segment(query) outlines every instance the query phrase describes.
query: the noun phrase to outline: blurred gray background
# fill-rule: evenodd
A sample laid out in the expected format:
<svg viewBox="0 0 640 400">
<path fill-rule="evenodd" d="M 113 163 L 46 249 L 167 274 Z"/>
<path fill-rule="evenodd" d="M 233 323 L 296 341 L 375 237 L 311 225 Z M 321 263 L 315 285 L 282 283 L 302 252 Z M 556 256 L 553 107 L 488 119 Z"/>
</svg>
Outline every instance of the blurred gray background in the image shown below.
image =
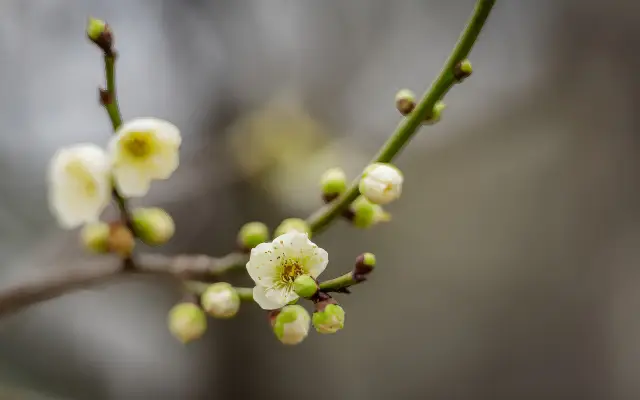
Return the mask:
<svg viewBox="0 0 640 400">
<path fill-rule="evenodd" d="M 632 0 L 499 1 L 473 53 L 474 75 L 450 93 L 442 123 L 422 131 L 398 161 L 407 178 L 402 200 L 389 207 L 394 222 L 363 233 L 340 221 L 315 241 L 331 253 L 327 277 L 344 273 L 361 251 L 376 252 L 380 267 L 370 281 L 341 300 L 347 311 L 346 328 L 335 336 L 312 335 L 299 347 L 284 347 L 273 337 L 263 311 L 248 304 L 233 321 L 211 321 L 206 338 L 185 348 L 170 337 L 165 324 L 166 311 L 181 297 L 176 288 L 151 282 L 128 282 L 71 294 L 3 320 L 0 327 L 0 399 L 260 399 L 292 397 L 310 399 L 640 399 L 640 140 L 635 109 L 640 99 L 640 6 Z M 397 90 L 406 86 L 421 94 L 439 70 L 472 9 L 474 0 L 330 0 L 326 1 L 244 0 L 1 0 L 0 5 L 0 118 L 3 128 L 0 145 L 0 239 L 2 288 L 82 260 L 76 233 L 59 230 L 46 207 L 45 166 L 57 147 L 83 141 L 106 143 L 110 134 L 108 117 L 97 104 L 97 86 L 104 81 L 100 53 L 85 40 L 84 29 L 88 15 L 106 19 L 114 29 L 120 57 L 117 71 L 123 117 L 152 116 L 169 119 L 181 128 L 185 139 L 180 169 L 170 181 L 156 184 L 148 197 L 136 203 L 166 207 L 176 218 L 177 236 L 162 252 L 199 252 L 218 256 L 232 250 L 237 229 L 248 220 L 262 219 L 273 227 L 284 217 L 305 216 L 319 206 L 316 183 L 324 168 L 340 165 L 355 175 L 400 121 L 392 101 Z"/>
</svg>

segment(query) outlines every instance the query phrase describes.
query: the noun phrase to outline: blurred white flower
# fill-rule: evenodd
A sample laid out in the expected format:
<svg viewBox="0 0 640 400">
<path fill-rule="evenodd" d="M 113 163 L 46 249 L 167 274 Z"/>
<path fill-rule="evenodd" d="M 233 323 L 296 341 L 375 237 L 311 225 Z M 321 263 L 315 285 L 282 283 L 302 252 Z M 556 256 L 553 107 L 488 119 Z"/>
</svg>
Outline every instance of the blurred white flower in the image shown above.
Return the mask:
<svg viewBox="0 0 640 400">
<path fill-rule="evenodd" d="M 270 243 L 262 243 L 252 249 L 249 261 L 246 266 L 249 274 L 256 284 L 253 291 L 253 297 L 257 304 L 264 309 L 271 310 L 280 308 L 299 297 L 294 290 L 294 281 L 298 276 L 307 275 L 316 278 L 324 271 L 328 262 L 328 255 L 326 251 L 320 248 L 308 239 L 308 234 L 295 231 L 279 236 Z"/>
<path fill-rule="evenodd" d="M 48 193 L 50 209 L 62 227 L 71 229 L 86 223 L 98 221 L 100 215 L 109 202 L 112 190 L 110 172 L 110 161 L 106 153 L 98 146 L 91 144 L 79 144 L 58 150 L 51 161 L 48 173 Z"/>
<path fill-rule="evenodd" d="M 117 131 L 109 146 L 109 151 L 113 161 L 113 173 L 118 190 L 124 197 L 141 197 L 147 194 L 152 180 L 167 179 L 177 169 L 179 162 L 179 148 L 181 144 L 181 138 L 179 130 L 175 125 L 163 120 L 152 118 L 139 118 L 124 123 Z"/>
<path fill-rule="evenodd" d="M 402 191 L 403 175 L 395 166 L 383 163 L 374 163 L 366 168 L 362 176 L 359 186 L 361 194 L 373 203 L 382 205 L 390 203 L 400 197 Z"/>
<path fill-rule="evenodd" d="M 230 318 L 237 314 L 240 307 L 240 298 L 237 292 L 229 283 L 223 282 L 212 283 L 201 295 L 201 303 L 206 312 L 213 317 L 222 318 Z"/>
</svg>

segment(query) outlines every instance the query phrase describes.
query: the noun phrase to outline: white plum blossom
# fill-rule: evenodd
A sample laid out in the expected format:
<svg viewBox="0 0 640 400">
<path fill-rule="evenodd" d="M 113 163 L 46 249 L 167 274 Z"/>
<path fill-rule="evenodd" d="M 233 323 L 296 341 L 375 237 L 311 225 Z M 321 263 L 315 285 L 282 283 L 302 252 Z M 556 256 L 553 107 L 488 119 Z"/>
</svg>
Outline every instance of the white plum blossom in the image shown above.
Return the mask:
<svg viewBox="0 0 640 400">
<path fill-rule="evenodd" d="M 72 229 L 87 223 L 98 221 L 100 215 L 109 203 L 112 191 L 110 170 L 111 166 L 109 158 L 102 148 L 92 144 L 79 144 L 58 150 L 50 162 L 48 173 L 48 196 L 50 209 L 63 228 Z"/>
<path fill-rule="evenodd" d="M 403 175 L 399 169 L 392 165 L 383 163 L 374 163 L 366 168 L 360 181 L 359 187 L 360 193 L 373 203 L 381 205 L 387 204 L 399 198 L 402 191 Z"/>
<path fill-rule="evenodd" d="M 327 252 L 310 241 L 307 234 L 295 231 L 280 235 L 271 242 L 260 244 L 251 250 L 250 258 L 246 266 L 248 272 L 256 285 L 253 290 L 253 296 L 256 303 L 265 310 L 272 310 L 280 308 L 299 297 L 294 290 L 294 281 L 298 276 L 308 275 L 315 279 L 324 271 L 328 262 L 328 256 Z"/>
<path fill-rule="evenodd" d="M 179 148 L 181 144 L 180 130 L 174 125 L 166 121 L 153 118 L 139 118 L 124 123 L 117 131 L 109 145 L 109 151 L 113 164 L 113 175 L 120 194 L 126 197 L 141 197 L 147 194 L 152 180 L 168 179 L 177 168 L 179 163 Z"/>
</svg>

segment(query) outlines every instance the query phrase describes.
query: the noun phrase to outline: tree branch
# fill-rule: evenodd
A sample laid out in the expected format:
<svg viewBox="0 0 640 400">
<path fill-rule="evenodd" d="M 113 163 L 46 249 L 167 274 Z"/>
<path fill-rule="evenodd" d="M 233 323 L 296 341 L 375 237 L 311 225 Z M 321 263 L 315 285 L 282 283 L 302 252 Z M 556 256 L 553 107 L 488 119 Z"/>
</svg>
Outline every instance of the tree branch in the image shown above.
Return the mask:
<svg viewBox="0 0 640 400">
<path fill-rule="evenodd" d="M 419 129 L 425 120 L 429 118 L 436 103 L 442 99 L 454 84 L 458 82 L 454 75 L 454 70 L 457 64 L 468 56 L 486 21 L 496 0 L 478 0 L 472 15 L 453 50 L 440 73 L 432 83 L 430 88 L 408 117 L 403 120 L 396 130 L 385 143 L 371 162 L 390 162 L 404 147 Z M 307 218 L 307 222 L 313 233 L 318 233 L 328 226 L 331 222 L 341 215 L 358 196 L 360 192 L 358 188 L 360 177 L 358 177 L 345 193 Z"/>
<path fill-rule="evenodd" d="M 18 284 L 13 287 L 0 291 L 0 317 L 8 315 L 21 310 L 27 307 L 65 294 L 80 289 L 111 282 L 124 277 L 136 275 L 141 276 L 154 276 L 181 280 L 186 279 L 193 279 L 209 281 L 220 275 L 235 269 L 244 268 L 248 258 L 246 254 L 232 253 L 219 259 L 203 255 L 189 255 L 167 256 L 147 254 L 139 255 L 132 269 L 124 269 L 121 260 L 105 257 L 99 261 L 88 263 L 84 265 L 56 271 L 49 275 L 30 282 Z"/>
</svg>

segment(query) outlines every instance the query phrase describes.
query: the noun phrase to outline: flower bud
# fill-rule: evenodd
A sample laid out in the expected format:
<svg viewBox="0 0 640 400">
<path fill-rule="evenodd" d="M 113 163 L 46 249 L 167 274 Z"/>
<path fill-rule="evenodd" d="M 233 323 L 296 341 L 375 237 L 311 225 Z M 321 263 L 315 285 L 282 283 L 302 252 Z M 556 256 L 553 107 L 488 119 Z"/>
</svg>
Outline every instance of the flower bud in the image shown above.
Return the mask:
<svg viewBox="0 0 640 400">
<path fill-rule="evenodd" d="M 93 18 L 89 18 L 86 29 L 87 37 L 99 47 L 107 54 L 112 54 L 113 39 L 113 35 L 109 26 L 105 21 Z"/>
<path fill-rule="evenodd" d="M 390 221 L 391 217 L 381 206 L 371 203 L 365 196 L 359 196 L 351 205 L 352 217 L 352 221 L 355 226 L 359 228 L 368 228 L 378 223 Z"/>
<path fill-rule="evenodd" d="M 154 246 L 160 245 L 166 243 L 173 235 L 175 231 L 175 225 L 171 216 L 162 208 L 139 208 L 132 211 L 132 220 L 135 232 L 139 239 L 146 244 Z"/>
<path fill-rule="evenodd" d="M 122 257 L 127 257 L 131 255 L 135 246 L 135 240 L 133 235 L 129 229 L 126 226 L 119 222 L 110 223 L 110 228 L 108 242 L 108 247 L 110 251 L 119 255 Z"/>
<path fill-rule="evenodd" d="M 327 202 L 334 199 L 340 195 L 346 190 L 347 186 L 347 180 L 345 172 L 340 168 L 331 168 L 324 172 L 325 173 L 321 176 L 320 183 L 323 197 Z"/>
<path fill-rule="evenodd" d="M 183 302 L 174 306 L 170 311 L 168 315 L 168 323 L 169 329 L 173 336 L 185 344 L 199 338 L 205 333 L 207 325 L 206 316 L 203 310 L 197 305 L 191 302 Z"/>
<path fill-rule="evenodd" d="M 396 94 L 395 101 L 396 107 L 399 112 L 404 116 L 405 116 L 412 112 L 416 106 L 415 97 L 414 93 L 408 89 L 402 89 Z"/>
<path fill-rule="evenodd" d="M 95 253 L 105 253 L 109 251 L 109 242 L 110 228 L 108 224 L 103 222 L 88 223 L 83 227 L 80 233 L 81 242 L 86 249 Z"/>
<path fill-rule="evenodd" d="M 217 318 L 230 318 L 237 314 L 240 307 L 240 298 L 236 290 L 229 284 L 225 282 L 219 282 L 211 285 L 204 291 L 201 297 L 201 303 L 205 311 L 210 315 Z"/>
<path fill-rule="evenodd" d="M 443 112 L 447 105 L 440 101 L 439 101 L 434 105 L 433 110 L 431 117 L 424 121 L 424 124 L 429 125 L 435 124 L 436 123 L 440 121 L 442 112 Z"/>
<path fill-rule="evenodd" d="M 295 279 L 294 284 L 294 289 L 295 293 L 304 298 L 310 298 L 315 295 L 319 288 L 316 280 L 308 275 L 301 275 Z"/>
<path fill-rule="evenodd" d="M 264 223 L 260 222 L 249 222 L 242 226 L 238 234 L 237 240 L 240 247 L 245 250 L 249 250 L 255 247 L 259 244 L 269 241 L 269 232 L 268 228 Z"/>
<path fill-rule="evenodd" d="M 296 231 L 303 233 L 307 233 L 309 238 L 311 237 L 311 230 L 307 222 L 302 219 L 296 218 L 289 218 L 282 221 L 280 225 L 276 228 L 274 232 L 274 236 L 277 237 L 289 232 Z"/>
<path fill-rule="evenodd" d="M 307 336 L 310 328 L 310 321 L 311 319 L 309 314 L 301 305 L 287 305 L 281 309 L 279 313 L 272 320 L 274 332 L 276 336 L 283 344 L 290 345 L 300 344 Z"/>
<path fill-rule="evenodd" d="M 313 314 L 312 318 L 312 322 L 317 332 L 324 334 L 330 334 L 335 333 L 344 327 L 345 315 L 345 310 L 332 299 L 327 301 L 323 301 L 316 304 L 316 310 Z"/>
<path fill-rule="evenodd" d="M 472 74 L 472 66 L 469 60 L 465 59 L 456 64 L 454 68 L 454 75 L 456 79 L 460 82 Z"/>
<path fill-rule="evenodd" d="M 359 185 L 360 193 L 373 203 L 382 205 L 390 203 L 400 197 L 402 191 L 403 175 L 400 170 L 391 164 L 381 163 L 375 163 L 368 166 L 363 173 Z"/>
<path fill-rule="evenodd" d="M 374 268 L 376 263 L 376 259 L 374 254 L 370 253 L 363 253 L 357 257 L 355 265 L 354 272 L 356 280 L 358 276 L 363 277 L 371 272 Z"/>
</svg>

